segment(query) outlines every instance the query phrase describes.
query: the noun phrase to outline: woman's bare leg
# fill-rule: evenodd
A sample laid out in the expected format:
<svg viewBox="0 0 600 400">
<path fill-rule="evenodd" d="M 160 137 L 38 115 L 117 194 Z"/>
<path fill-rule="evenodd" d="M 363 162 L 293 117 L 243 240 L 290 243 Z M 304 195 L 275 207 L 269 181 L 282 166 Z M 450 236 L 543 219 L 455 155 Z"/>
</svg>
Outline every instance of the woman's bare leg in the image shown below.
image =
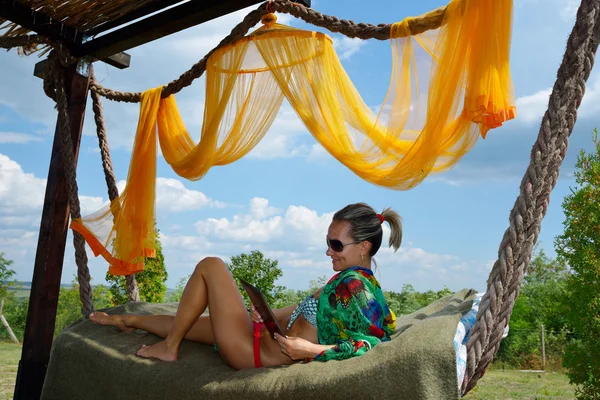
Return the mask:
<svg viewBox="0 0 600 400">
<path fill-rule="evenodd" d="M 217 258 L 206 258 L 197 265 L 185 288 L 175 317 L 170 330 L 164 340 L 151 346 L 144 346 L 136 353 L 140 356 L 168 361 L 176 360 L 179 347 L 182 340 L 189 332 L 210 303 L 210 318 L 213 334 L 221 354 L 232 367 L 239 369 L 253 367 L 253 352 L 252 341 L 253 337 L 252 322 L 248 314 L 236 284 L 223 261 Z"/>
<path fill-rule="evenodd" d="M 152 315 L 148 316 L 142 315 L 109 315 L 103 312 L 95 312 L 90 315 L 90 320 L 102 325 L 109 325 L 118 327 L 124 332 L 132 332 L 138 329 L 146 331 L 165 339 L 172 327 L 175 317 L 171 315 Z M 210 318 L 209 316 L 200 316 L 186 335 L 185 339 L 206 344 L 214 344 L 214 339 Z"/>
</svg>

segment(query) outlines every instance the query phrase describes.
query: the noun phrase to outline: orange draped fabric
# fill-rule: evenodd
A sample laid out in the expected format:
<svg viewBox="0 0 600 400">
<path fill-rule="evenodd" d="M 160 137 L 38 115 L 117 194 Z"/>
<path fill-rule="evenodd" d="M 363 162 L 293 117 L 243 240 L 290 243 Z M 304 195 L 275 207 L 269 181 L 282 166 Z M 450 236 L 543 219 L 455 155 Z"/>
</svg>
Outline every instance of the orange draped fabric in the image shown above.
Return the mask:
<svg viewBox="0 0 600 400">
<path fill-rule="evenodd" d="M 239 41 L 215 51 L 206 64 L 206 100 L 200 141 L 196 144 L 186 129 L 179 113 L 174 96 L 160 99 L 161 87 L 142 93 L 140 115 L 126 187 L 122 194 L 108 206 L 94 214 L 72 222 L 71 227 L 82 234 L 96 255 L 102 255 L 110 264 L 109 273 L 123 275 L 142 271 L 144 258 L 154 254 L 154 214 L 157 148 L 157 137 L 166 161 L 178 175 L 190 180 L 200 180 L 213 166 L 231 164 L 252 150 L 269 129 L 285 97 L 313 136 L 330 154 L 364 180 L 390 189 L 407 190 L 417 185 L 430 174 L 447 170 L 457 163 L 473 146 L 478 138 L 516 116 L 509 64 L 509 54 L 512 17 L 512 0 L 453 0 L 448 6 L 441 29 L 410 36 L 408 18 L 393 25 L 391 30 L 392 70 L 389 89 L 379 112 L 375 114 L 365 103 L 345 71 L 328 35 L 293 28 L 275 23 L 274 15 L 265 19 L 265 25 Z M 421 86 L 422 74 L 428 77 Z"/>
</svg>

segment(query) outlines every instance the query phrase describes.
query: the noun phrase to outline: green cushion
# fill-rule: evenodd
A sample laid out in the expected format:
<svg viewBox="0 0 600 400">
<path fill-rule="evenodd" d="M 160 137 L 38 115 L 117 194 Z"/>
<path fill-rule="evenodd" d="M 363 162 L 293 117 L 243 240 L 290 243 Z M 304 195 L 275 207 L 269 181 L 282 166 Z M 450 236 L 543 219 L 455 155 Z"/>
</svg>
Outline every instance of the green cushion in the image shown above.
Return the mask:
<svg viewBox="0 0 600 400">
<path fill-rule="evenodd" d="M 41 399 L 83 399 L 87 400 L 126 399 L 255 399 L 259 398 L 280 399 L 377 398 L 414 399 L 459 399 L 459 395 L 453 339 L 460 317 L 470 309 L 476 290 L 465 289 L 442 299 L 410 315 L 398 317 L 397 329 L 389 342 L 379 344 L 362 356 L 341 361 L 313 362 L 306 364 L 237 371 L 229 367 L 210 346 L 186 341 L 182 343 L 178 362 L 161 362 L 138 357 L 134 354 L 140 346 L 157 342 L 160 338 L 142 331 L 131 334 L 121 333 L 117 328 L 97 325 L 88 320 L 81 319 L 64 330 L 55 338 Z M 155 304 L 131 302 L 105 311 L 110 314 L 175 314 L 177 303 Z"/>
</svg>

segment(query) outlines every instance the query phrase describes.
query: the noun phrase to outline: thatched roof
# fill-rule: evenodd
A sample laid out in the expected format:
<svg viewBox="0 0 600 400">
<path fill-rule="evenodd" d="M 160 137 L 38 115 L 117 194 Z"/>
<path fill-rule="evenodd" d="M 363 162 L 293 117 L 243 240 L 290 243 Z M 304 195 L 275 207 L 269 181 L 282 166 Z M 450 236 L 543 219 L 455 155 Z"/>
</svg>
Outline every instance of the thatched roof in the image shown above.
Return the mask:
<svg viewBox="0 0 600 400">
<path fill-rule="evenodd" d="M 129 55 L 123 52 L 130 49 L 258 3 L 265 0 L 194 0 L 190 1 L 176 0 L 0 0 L 0 48 L 17 48 L 25 54 L 31 54 L 43 49 L 46 52 L 49 43 L 62 42 L 74 57 L 88 56 L 108 63 L 119 68 L 126 68 L 129 64 Z M 309 7 L 311 0 L 295 0 Z"/>
<path fill-rule="evenodd" d="M 159 0 L 17 0 L 21 4 L 50 17 L 55 21 L 61 22 L 65 25 L 79 30 L 84 32 L 99 27 L 107 22 L 116 20 L 134 10 L 144 6 L 150 3 L 156 2 Z M 15 36 L 30 33 L 28 29 L 22 27 L 10 21 L 0 18 L 0 36 Z"/>
</svg>

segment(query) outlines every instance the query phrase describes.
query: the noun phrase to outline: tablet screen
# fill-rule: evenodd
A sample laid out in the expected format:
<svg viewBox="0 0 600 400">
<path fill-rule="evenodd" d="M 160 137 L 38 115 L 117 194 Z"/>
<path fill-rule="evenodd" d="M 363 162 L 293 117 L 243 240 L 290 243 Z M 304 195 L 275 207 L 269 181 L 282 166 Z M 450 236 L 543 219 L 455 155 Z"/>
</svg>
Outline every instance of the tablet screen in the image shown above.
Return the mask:
<svg viewBox="0 0 600 400">
<path fill-rule="evenodd" d="M 265 296 L 259 289 L 242 279 L 239 279 L 241 283 L 258 313 L 260 314 L 266 327 L 270 333 L 273 338 L 275 332 L 279 333 L 282 336 L 286 337 L 267 302 Z"/>
</svg>

